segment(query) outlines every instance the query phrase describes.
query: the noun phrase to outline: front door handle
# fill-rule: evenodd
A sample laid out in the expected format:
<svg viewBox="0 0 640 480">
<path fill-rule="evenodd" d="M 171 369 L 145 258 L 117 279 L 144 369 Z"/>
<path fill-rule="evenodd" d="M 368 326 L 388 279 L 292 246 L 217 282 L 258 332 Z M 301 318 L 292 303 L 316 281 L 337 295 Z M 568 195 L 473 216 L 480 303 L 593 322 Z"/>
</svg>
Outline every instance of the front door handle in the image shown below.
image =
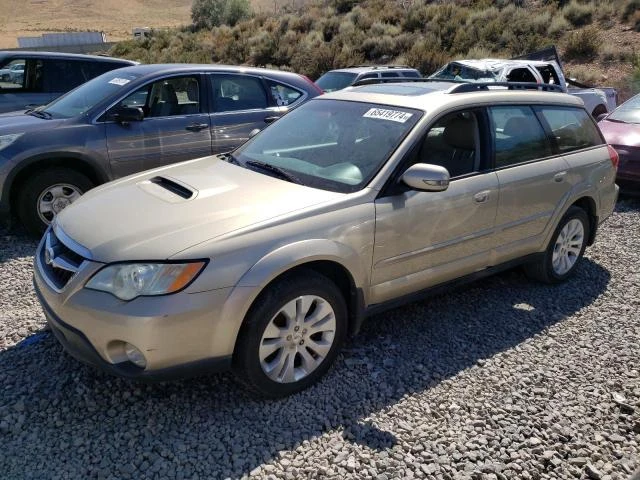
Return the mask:
<svg viewBox="0 0 640 480">
<path fill-rule="evenodd" d="M 554 175 L 553 180 L 554 178 L 554 181 L 559 183 L 560 182 L 564 181 L 565 178 L 567 173 L 565 170 Z"/>
<path fill-rule="evenodd" d="M 185 127 L 185 129 L 191 131 L 196 132 L 209 128 L 209 124 L 205 123 L 194 123 Z"/>
<path fill-rule="evenodd" d="M 490 192 L 491 191 L 487 190 L 486 191 L 482 191 L 475 194 L 474 197 L 474 201 L 478 203 L 483 203 L 487 201 L 489 197 Z"/>
<path fill-rule="evenodd" d="M 279 116 L 270 116 L 264 118 L 264 122 L 268 124 L 272 123 L 280 118 Z"/>
</svg>

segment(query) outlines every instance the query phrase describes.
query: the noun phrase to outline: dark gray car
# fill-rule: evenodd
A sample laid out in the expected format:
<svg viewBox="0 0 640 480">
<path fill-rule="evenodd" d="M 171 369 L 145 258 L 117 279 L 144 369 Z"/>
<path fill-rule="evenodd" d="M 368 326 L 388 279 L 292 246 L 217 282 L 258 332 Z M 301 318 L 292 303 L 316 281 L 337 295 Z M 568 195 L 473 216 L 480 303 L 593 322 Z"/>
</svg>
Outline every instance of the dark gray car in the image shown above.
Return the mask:
<svg viewBox="0 0 640 480">
<path fill-rule="evenodd" d="M 137 62 L 104 56 L 83 55 L 51 52 L 9 51 L 0 51 L 0 113 L 22 110 L 46 104 L 83 83 L 104 73 L 115 69 L 138 64 Z"/>
<path fill-rule="evenodd" d="M 22 113 L 0 115 L 0 214 L 15 213 L 27 229 L 35 233 L 42 232 L 56 214 L 93 186 L 143 170 L 230 150 L 244 142 L 252 130 L 263 128 L 294 107 L 322 92 L 310 79 L 294 73 L 243 67 L 175 64 L 171 65 L 141 65 L 123 68 L 101 75 L 45 106 Z M 181 186 L 177 183 L 171 187 L 179 190 Z"/>
</svg>

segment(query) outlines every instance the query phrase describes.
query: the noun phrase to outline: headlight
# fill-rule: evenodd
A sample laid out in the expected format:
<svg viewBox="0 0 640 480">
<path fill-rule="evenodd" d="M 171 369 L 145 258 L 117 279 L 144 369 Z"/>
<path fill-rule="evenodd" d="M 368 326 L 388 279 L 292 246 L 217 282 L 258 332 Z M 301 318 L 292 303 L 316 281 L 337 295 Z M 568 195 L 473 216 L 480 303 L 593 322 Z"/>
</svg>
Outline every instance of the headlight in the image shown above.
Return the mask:
<svg viewBox="0 0 640 480">
<path fill-rule="evenodd" d="M 184 288 L 195 279 L 207 263 L 205 261 L 187 263 L 132 263 L 118 264 L 107 266 L 96 273 L 85 286 L 87 288 L 107 292 L 123 300 L 131 300 L 139 296 L 148 296 L 170 294 L 178 291 Z"/>
<path fill-rule="evenodd" d="M 18 134 L 14 134 L 2 135 L 0 137 L 0 150 L 2 150 L 10 145 L 16 141 L 19 137 L 23 135 L 23 133 L 16 133 Z"/>
</svg>

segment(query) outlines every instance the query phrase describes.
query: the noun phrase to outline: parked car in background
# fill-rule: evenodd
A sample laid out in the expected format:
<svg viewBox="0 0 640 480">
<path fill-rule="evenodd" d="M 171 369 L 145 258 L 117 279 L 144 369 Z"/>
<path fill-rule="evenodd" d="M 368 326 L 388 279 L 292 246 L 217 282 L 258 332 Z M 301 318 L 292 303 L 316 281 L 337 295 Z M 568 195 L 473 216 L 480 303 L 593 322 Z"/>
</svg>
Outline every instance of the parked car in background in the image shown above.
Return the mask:
<svg viewBox="0 0 640 480">
<path fill-rule="evenodd" d="M 555 61 L 526 60 L 518 59 L 511 60 L 497 59 L 464 60 L 451 61 L 428 77 L 435 80 L 451 80 L 467 82 L 528 82 L 559 85 L 563 91 L 583 100 L 586 109 L 594 118 L 601 114 L 611 111 L 616 107 L 616 96 L 610 98 L 603 90 L 592 88 L 569 88 L 561 68 Z"/>
<path fill-rule="evenodd" d="M 294 73 L 242 67 L 176 64 L 172 65 L 139 65 L 112 71 L 90 81 L 46 106 L 22 113 L 0 116 L 0 213 L 14 212 L 31 233 L 41 233 L 57 213 L 95 185 L 147 169 L 230 150 L 245 142 L 252 130 L 263 128 L 291 109 L 322 92 L 307 78 Z"/>
<path fill-rule="evenodd" d="M 392 65 L 377 65 L 373 66 L 359 66 L 333 70 L 327 72 L 316 80 L 316 84 L 325 92 L 331 92 L 345 88 L 359 81 L 367 79 L 386 78 L 397 78 L 401 77 L 408 78 L 421 78 L 422 76 L 418 70 L 406 66 Z"/>
<path fill-rule="evenodd" d="M 81 84 L 108 71 L 126 66 L 134 65 L 138 62 L 103 56 L 82 55 L 53 52 L 9 51 L 0 51 L 0 113 L 28 109 L 49 103 L 61 95 Z"/>
<path fill-rule="evenodd" d="M 617 182 L 624 192 L 640 194 L 640 93 L 625 102 L 614 111 L 600 120 L 599 125 L 606 140 L 618 152 L 620 159 L 617 175 Z"/>
<path fill-rule="evenodd" d="M 242 382 L 264 396 L 284 396 L 311 386 L 329 369 L 347 335 L 357 332 L 364 317 L 412 298 L 439 285 L 467 280 L 525 263 L 529 276 L 551 284 L 566 280 L 575 272 L 586 247 L 594 242 L 598 226 L 613 212 L 618 190 L 614 182 L 617 153 L 607 145 L 580 100 L 566 94 L 481 88 L 475 85 L 418 81 L 357 87 L 318 97 L 299 107 L 231 153 L 152 170 L 96 188 L 61 213 L 47 231 L 35 255 L 35 289 L 52 330 L 64 347 L 78 359 L 124 377 L 141 378 L 186 375 L 232 367 Z"/>
</svg>

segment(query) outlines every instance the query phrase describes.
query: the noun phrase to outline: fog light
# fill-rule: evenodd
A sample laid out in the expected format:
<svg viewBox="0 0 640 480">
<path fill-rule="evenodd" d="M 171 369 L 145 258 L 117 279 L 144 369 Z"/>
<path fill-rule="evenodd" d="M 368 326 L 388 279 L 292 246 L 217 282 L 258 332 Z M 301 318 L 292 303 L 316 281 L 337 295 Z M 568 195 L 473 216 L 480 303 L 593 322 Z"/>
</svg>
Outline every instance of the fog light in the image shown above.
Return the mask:
<svg viewBox="0 0 640 480">
<path fill-rule="evenodd" d="M 125 343 L 125 353 L 129 361 L 141 368 L 146 368 L 147 363 L 145 358 L 142 352 L 137 348 L 133 345 L 129 343 Z"/>
</svg>

